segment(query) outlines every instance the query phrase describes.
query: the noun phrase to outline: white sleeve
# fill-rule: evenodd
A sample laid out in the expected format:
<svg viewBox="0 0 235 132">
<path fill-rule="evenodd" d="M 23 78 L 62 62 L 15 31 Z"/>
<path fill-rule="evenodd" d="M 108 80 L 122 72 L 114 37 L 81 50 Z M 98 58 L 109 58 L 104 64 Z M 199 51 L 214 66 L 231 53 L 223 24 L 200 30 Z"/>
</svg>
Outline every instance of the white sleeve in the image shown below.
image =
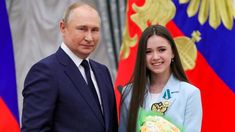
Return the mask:
<svg viewBox="0 0 235 132">
<path fill-rule="evenodd" d="M 202 108 L 200 92 L 198 89 L 194 91 L 189 97 L 187 101 L 186 109 L 185 114 L 184 128 L 184 132 L 201 132 L 202 116 Z"/>
<path fill-rule="evenodd" d="M 126 132 L 127 130 L 127 124 L 129 109 L 131 94 L 131 87 L 126 86 L 123 91 L 122 94 L 121 106 L 120 113 L 119 129 L 118 131 L 121 132 Z"/>
</svg>

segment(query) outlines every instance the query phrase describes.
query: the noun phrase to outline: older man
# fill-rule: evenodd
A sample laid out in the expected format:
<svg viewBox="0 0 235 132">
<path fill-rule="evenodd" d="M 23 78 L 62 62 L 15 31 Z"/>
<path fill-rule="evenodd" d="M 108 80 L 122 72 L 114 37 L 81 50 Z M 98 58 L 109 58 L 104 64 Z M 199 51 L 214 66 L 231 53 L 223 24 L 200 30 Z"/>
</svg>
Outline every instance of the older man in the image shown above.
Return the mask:
<svg viewBox="0 0 235 132">
<path fill-rule="evenodd" d="M 30 70 L 25 80 L 25 84 L 23 92 L 24 100 L 23 104 L 22 125 L 21 132 L 44 131 L 69 132 L 113 132 L 117 131 L 117 119 L 116 104 L 112 81 L 107 67 L 88 58 L 88 57 L 95 49 L 100 39 L 100 17 L 96 9 L 92 6 L 85 3 L 74 3 L 66 10 L 64 18 L 60 23 L 60 28 L 63 38 L 63 43 L 57 52 L 35 64 Z"/>
</svg>

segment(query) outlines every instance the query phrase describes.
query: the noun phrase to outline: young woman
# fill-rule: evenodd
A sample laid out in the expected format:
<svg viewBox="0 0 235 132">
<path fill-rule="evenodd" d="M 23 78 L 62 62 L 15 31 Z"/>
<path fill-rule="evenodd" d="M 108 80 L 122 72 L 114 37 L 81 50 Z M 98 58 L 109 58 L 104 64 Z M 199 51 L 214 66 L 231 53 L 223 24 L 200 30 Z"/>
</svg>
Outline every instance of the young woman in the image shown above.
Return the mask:
<svg viewBox="0 0 235 132">
<path fill-rule="evenodd" d="M 123 92 L 121 106 L 120 121 L 119 132 L 136 132 L 138 112 L 140 107 L 142 107 L 148 111 L 155 110 L 162 113 L 165 117 L 170 118 L 172 122 L 179 126 L 183 127 L 184 132 L 200 132 L 201 128 L 202 116 L 202 111 L 201 98 L 199 89 L 191 84 L 189 84 L 181 63 L 179 55 L 174 41 L 168 30 L 164 27 L 160 25 L 154 25 L 145 29 L 139 41 L 138 48 L 137 57 L 134 71 L 130 82 L 125 88 Z"/>
</svg>

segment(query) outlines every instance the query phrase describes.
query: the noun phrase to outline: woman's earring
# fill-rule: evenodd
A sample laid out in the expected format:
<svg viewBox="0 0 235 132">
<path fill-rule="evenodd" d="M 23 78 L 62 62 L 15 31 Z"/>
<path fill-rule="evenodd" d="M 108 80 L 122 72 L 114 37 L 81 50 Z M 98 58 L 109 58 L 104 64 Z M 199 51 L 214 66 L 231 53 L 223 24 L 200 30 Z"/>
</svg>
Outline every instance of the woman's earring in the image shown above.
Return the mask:
<svg viewBox="0 0 235 132">
<path fill-rule="evenodd" d="M 174 63 L 174 58 L 173 59 L 172 57 L 171 62 Z"/>
</svg>

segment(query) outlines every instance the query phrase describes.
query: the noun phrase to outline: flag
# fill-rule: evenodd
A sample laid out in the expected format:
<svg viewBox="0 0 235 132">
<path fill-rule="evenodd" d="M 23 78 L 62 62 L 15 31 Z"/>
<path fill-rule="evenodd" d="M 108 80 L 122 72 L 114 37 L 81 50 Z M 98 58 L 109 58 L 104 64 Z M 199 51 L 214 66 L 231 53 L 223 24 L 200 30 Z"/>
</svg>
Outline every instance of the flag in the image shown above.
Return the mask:
<svg viewBox="0 0 235 132">
<path fill-rule="evenodd" d="M 0 132 L 18 132 L 20 131 L 19 124 L 19 115 L 18 108 L 16 82 L 15 67 L 14 63 L 13 48 L 10 29 L 7 12 L 5 2 L 5 0 L 1 0 L 0 3 L 0 23 L 1 27 L 0 32 L 0 80 Z"/>
<path fill-rule="evenodd" d="M 117 75 L 115 85 L 115 90 L 118 107 L 120 104 L 120 93 L 117 88 L 123 87 L 129 80 L 133 71 L 135 62 L 138 40 L 142 32 L 148 25 L 155 24 L 159 24 L 163 25 L 169 29 L 176 43 L 187 77 L 191 83 L 200 89 L 202 98 L 203 116 L 202 127 L 202 131 L 206 132 L 211 131 L 228 131 L 235 130 L 234 122 L 235 116 L 235 57 L 235 29 L 234 25 L 235 11 L 234 5 L 232 0 L 227 0 L 223 1 L 219 0 L 210 1 L 204 0 L 128 0 L 126 15 L 126 26 L 123 35 L 123 40 L 121 49 Z"/>
</svg>

